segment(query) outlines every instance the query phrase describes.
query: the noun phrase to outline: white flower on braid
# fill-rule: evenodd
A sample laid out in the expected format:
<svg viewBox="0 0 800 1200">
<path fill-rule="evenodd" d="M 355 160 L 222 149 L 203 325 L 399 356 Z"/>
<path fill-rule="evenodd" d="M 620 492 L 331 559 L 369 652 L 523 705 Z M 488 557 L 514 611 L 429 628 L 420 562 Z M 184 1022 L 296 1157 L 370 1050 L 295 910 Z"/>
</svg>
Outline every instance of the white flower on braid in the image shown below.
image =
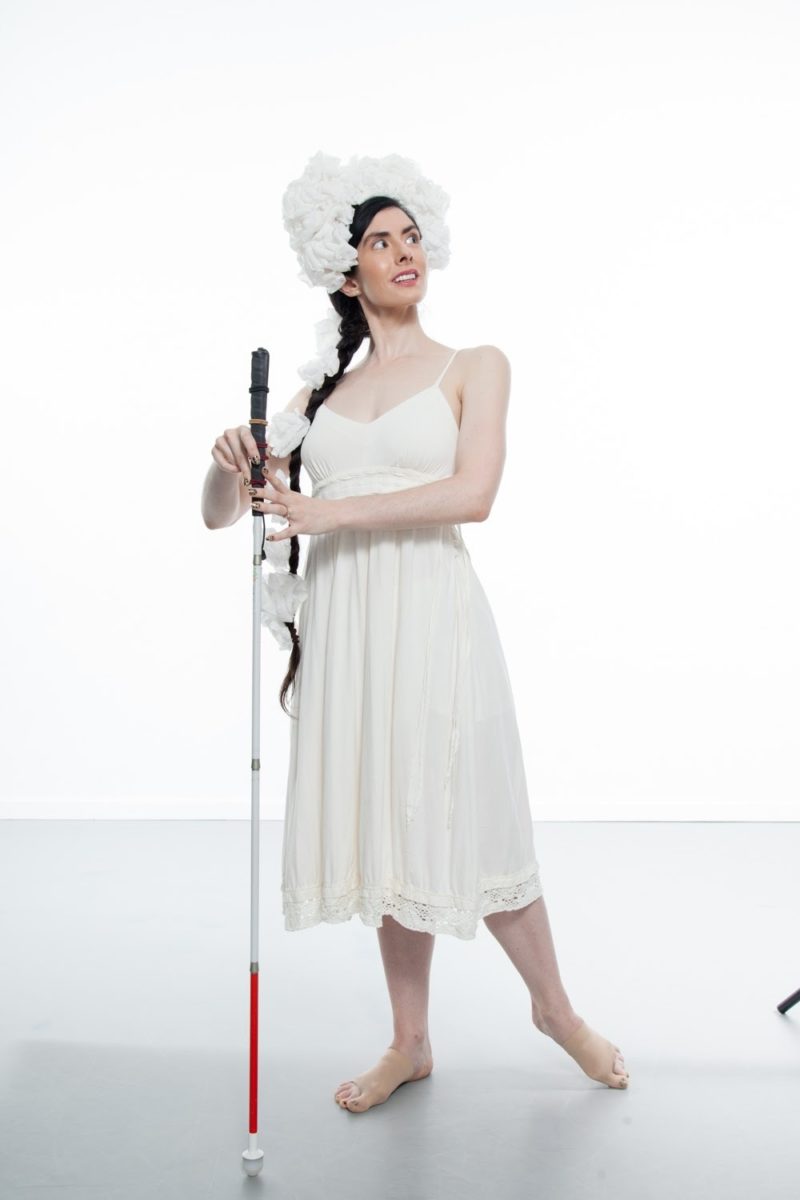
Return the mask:
<svg viewBox="0 0 800 1200">
<path fill-rule="evenodd" d="M 353 156 L 343 165 L 337 157 L 318 151 L 309 161 L 300 177 L 290 182 L 282 199 L 283 222 L 301 267 L 298 277 L 310 286 L 323 286 L 329 294 L 338 291 L 345 282 L 345 273 L 358 262 L 357 248 L 350 245 L 350 227 L 357 205 L 374 195 L 389 195 L 412 213 L 424 238 L 428 266 L 433 269 L 446 267 L 450 258 L 449 230 L 444 219 L 450 198 L 441 187 L 425 177 L 413 160 L 394 154 L 381 158 Z M 314 387 L 319 387 L 327 374 L 335 374 L 339 367 L 335 346 L 339 336 L 339 316 L 335 313 L 317 324 L 318 356 L 299 369 L 300 376 Z M 334 320 L 337 326 L 333 342 Z"/>
<path fill-rule="evenodd" d="M 289 572 L 290 544 L 288 538 L 274 543 L 266 539 L 264 545 L 264 553 L 269 569 L 262 579 L 261 608 L 261 624 L 269 629 L 281 649 L 289 650 L 292 646 L 291 636 L 285 622 L 295 621 L 297 610 L 309 594 L 308 584 L 302 574 Z M 270 514 L 270 523 L 265 525 L 266 530 L 285 529 L 288 523 L 276 524 L 277 514 Z M 285 483 L 289 482 L 284 472 L 280 470 L 276 473 Z"/>
<path fill-rule="evenodd" d="M 289 455 L 302 441 L 310 426 L 310 420 L 305 415 L 296 410 L 279 410 L 268 420 L 266 436 L 267 444 L 271 455 L 278 458 L 283 458 Z"/>
<path fill-rule="evenodd" d="M 298 375 L 314 389 L 321 387 L 325 377 L 335 375 L 339 369 L 338 343 L 340 338 L 341 317 L 332 309 L 330 314 L 316 323 L 317 356 L 299 368 Z"/>
<path fill-rule="evenodd" d="M 279 569 L 269 573 L 266 579 L 262 580 L 261 613 L 261 624 L 269 629 L 281 649 L 291 649 L 292 640 L 285 622 L 294 622 L 297 610 L 307 597 L 309 592 L 308 584 L 303 576 Z"/>
</svg>

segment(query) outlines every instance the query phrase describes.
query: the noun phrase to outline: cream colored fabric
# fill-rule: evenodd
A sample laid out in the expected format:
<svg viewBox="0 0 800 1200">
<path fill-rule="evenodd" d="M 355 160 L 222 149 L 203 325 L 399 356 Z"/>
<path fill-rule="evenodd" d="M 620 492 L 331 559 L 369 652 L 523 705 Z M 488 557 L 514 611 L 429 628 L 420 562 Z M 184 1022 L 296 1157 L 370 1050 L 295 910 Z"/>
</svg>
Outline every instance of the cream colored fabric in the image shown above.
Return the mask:
<svg viewBox="0 0 800 1200">
<path fill-rule="evenodd" d="M 282 901 L 287 931 L 359 916 L 365 925 L 379 927 L 386 912 L 409 929 L 474 938 L 479 920 L 489 912 L 521 907 L 543 894 L 535 854 L 522 751 L 506 663 L 489 602 L 474 569 L 459 525 L 401 530 L 346 530 L 311 536 L 305 566 L 308 594 L 297 619 L 302 651 L 294 698 L 282 863 Z M 440 385 L 453 355 L 435 382 L 369 423 L 350 420 L 322 404 L 302 444 L 302 461 L 316 496 L 333 498 L 398 490 L 453 475 L 459 427 Z"/>
</svg>

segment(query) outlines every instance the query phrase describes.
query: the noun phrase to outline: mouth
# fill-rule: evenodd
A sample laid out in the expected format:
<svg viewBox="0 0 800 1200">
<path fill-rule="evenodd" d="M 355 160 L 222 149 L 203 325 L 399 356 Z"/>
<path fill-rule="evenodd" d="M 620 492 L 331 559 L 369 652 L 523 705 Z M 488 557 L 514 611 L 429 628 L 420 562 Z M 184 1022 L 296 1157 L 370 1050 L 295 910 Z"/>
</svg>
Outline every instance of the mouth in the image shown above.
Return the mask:
<svg viewBox="0 0 800 1200">
<path fill-rule="evenodd" d="M 408 272 L 402 272 L 391 281 L 401 287 L 407 287 L 414 286 L 419 280 L 419 274 L 416 270 Z"/>
</svg>

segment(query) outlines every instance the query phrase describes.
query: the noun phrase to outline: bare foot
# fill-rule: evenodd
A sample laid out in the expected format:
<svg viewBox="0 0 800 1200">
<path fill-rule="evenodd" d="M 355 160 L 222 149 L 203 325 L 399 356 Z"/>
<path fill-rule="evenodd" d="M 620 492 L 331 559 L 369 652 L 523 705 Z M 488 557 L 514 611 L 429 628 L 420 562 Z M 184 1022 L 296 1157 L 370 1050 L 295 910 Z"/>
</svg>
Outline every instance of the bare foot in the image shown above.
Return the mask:
<svg viewBox="0 0 800 1200">
<path fill-rule="evenodd" d="M 554 1039 L 579 1065 L 590 1078 L 614 1088 L 627 1089 L 630 1076 L 626 1068 L 620 1048 L 594 1031 L 580 1018 L 575 1017 L 567 1024 L 555 1021 L 550 1023 L 534 1009 L 533 1020 L 539 1030 Z"/>
<path fill-rule="evenodd" d="M 426 1043 L 418 1048 L 409 1048 L 409 1054 L 392 1046 L 386 1051 L 377 1065 L 355 1079 L 341 1083 L 333 1098 L 340 1106 L 354 1112 L 363 1112 L 374 1105 L 382 1103 L 403 1083 L 422 1079 L 431 1073 L 433 1065 L 430 1044 Z"/>
</svg>

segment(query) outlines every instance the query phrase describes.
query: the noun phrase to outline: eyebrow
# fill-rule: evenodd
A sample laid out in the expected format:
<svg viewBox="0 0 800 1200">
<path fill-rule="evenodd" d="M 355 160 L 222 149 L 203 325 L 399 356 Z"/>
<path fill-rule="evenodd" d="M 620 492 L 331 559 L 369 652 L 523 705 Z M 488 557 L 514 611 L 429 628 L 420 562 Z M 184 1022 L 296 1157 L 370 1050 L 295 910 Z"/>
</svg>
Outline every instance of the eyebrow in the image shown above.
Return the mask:
<svg viewBox="0 0 800 1200">
<path fill-rule="evenodd" d="M 379 232 L 373 232 L 367 235 L 368 240 L 375 237 L 388 237 L 390 231 L 381 231 Z M 418 233 L 420 232 L 418 228 L 414 223 L 406 227 L 401 231 L 401 235 L 403 235 L 415 229 Z"/>
</svg>

